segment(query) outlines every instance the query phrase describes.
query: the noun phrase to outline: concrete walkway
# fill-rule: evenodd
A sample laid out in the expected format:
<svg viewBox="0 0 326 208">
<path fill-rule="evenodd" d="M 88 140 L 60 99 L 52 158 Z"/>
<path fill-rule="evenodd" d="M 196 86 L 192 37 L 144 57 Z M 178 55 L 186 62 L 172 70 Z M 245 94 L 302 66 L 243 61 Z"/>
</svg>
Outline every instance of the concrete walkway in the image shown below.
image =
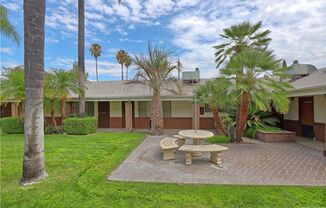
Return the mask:
<svg viewBox="0 0 326 208">
<path fill-rule="evenodd" d="M 207 184 L 242 184 L 277 185 L 326 185 L 326 158 L 322 156 L 321 152 L 299 144 L 293 143 L 266 143 L 254 140 L 248 140 L 252 144 L 224 144 L 230 149 L 222 154 L 222 166 L 216 166 L 209 162 L 209 154 L 205 154 L 199 158 L 195 158 L 191 166 L 185 166 L 185 155 L 181 152 L 177 151 L 175 161 L 163 161 L 161 152 L 159 142 L 163 137 L 153 136 L 148 136 L 132 153 L 108 178 L 109 180 L 128 181 L 157 182 Z"/>
</svg>

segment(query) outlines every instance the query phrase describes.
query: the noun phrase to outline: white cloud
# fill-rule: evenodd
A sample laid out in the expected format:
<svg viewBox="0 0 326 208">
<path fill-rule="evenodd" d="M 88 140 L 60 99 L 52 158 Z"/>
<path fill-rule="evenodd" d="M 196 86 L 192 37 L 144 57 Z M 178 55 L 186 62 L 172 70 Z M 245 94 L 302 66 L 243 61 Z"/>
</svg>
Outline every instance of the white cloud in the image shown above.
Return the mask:
<svg viewBox="0 0 326 208">
<path fill-rule="evenodd" d="M 272 41 L 270 47 L 275 50 L 276 55 L 280 58 L 284 58 L 290 63 L 295 59 L 302 58 L 302 62 L 315 64 L 318 68 L 326 65 L 326 27 L 324 21 L 326 18 L 326 1 L 320 0 L 306 1 L 308 0 L 290 1 L 276 0 L 272 3 L 269 1 L 258 0 L 254 1 L 239 1 L 233 0 L 220 2 L 212 1 L 201 2 L 186 0 L 192 5 L 198 3 L 195 10 L 182 10 L 179 14 L 172 17 L 168 27 L 174 35 L 172 42 L 179 48 L 185 51 L 179 55 L 184 64 L 185 68 L 192 68 L 199 67 L 204 77 L 215 75 L 219 72 L 215 69 L 214 54 L 214 50 L 212 46 L 220 43 L 224 40 L 217 35 L 223 33 L 222 29 L 244 21 L 249 21 L 253 23 L 263 19 L 263 29 L 268 29 L 272 30 Z M 181 6 L 180 1 L 177 5 Z"/>
<path fill-rule="evenodd" d="M 9 55 L 13 53 L 13 48 L 6 47 L 2 47 L 1 49 L 0 47 L 0 52 L 2 56 L 4 54 Z"/>
<path fill-rule="evenodd" d="M 21 5 L 17 3 L 9 2 L 4 3 L 2 2 L 5 7 L 9 10 L 18 11 L 20 8 L 21 10 Z"/>
</svg>

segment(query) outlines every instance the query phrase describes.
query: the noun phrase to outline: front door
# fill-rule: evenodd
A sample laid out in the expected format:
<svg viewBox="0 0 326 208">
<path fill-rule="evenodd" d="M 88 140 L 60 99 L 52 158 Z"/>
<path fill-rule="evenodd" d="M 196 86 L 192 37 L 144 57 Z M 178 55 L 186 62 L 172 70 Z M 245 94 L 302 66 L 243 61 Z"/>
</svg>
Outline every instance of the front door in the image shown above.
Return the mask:
<svg viewBox="0 0 326 208">
<path fill-rule="evenodd" d="M 300 97 L 299 100 L 299 119 L 301 127 L 301 135 L 305 137 L 313 138 L 314 136 L 313 130 L 314 118 L 313 98 L 314 97 Z"/>
<path fill-rule="evenodd" d="M 98 124 L 99 128 L 109 128 L 109 119 L 110 109 L 109 102 L 98 102 Z"/>
</svg>

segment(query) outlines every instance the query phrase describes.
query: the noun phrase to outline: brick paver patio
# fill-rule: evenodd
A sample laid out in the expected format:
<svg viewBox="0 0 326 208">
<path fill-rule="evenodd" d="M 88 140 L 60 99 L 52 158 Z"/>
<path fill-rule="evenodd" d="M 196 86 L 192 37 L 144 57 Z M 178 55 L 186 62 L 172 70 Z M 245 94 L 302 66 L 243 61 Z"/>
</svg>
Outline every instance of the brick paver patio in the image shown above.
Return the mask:
<svg viewBox="0 0 326 208">
<path fill-rule="evenodd" d="M 222 166 L 216 166 L 209 162 L 209 153 L 199 158 L 195 158 L 191 166 L 186 166 L 184 153 L 177 151 L 175 161 L 163 161 L 161 152 L 159 142 L 162 137 L 152 136 L 148 136 L 116 170 L 109 176 L 109 180 L 132 181 L 155 182 L 186 183 L 221 184 L 249 184 L 272 185 L 326 185 L 326 158 L 322 156 L 321 152 L 299 144 L 293 143 L 265 143 L 254 140 L 249 140 L 251 144 L 222 144 L 230 149 L 222 154 Z"/>
</svg>

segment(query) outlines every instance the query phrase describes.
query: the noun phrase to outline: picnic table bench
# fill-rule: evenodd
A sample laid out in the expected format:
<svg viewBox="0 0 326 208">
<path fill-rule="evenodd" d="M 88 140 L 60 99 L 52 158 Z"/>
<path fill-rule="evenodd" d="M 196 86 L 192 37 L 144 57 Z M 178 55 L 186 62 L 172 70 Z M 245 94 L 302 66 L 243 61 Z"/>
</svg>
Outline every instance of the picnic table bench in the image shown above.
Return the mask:
<svg viewBox="0 0 326 208">
<path fill-rule="evenodd" d="M 200 152 L 210 152 L 211 155 L 210 160 L 212 163 L 217 164 L 215 165 L 221 164 L 221 158 L 219 157 L 219 153 L 221 153 L 223 151 L 228 150 L 228 148 L 220 145 L 214 144 L 211 144 L 207 145 L 184 145 L 178 149 L 186 153 L 186 165 L 191 165 L 192 163 L 193 157 L 193 153 Z"/>
<path fill-rule="evenodd" d="M 174 154 L 175 152 L 178 148 L 179 147 L 177 143 L 178 139 L 177 138 L 169 137 L 165 137 L 167 138 L 163 138 L 160 142 L 160 144 L 163 154 L 163 160 L 171 160 L 175 159 L 175 155 Z"/>
</svg>

